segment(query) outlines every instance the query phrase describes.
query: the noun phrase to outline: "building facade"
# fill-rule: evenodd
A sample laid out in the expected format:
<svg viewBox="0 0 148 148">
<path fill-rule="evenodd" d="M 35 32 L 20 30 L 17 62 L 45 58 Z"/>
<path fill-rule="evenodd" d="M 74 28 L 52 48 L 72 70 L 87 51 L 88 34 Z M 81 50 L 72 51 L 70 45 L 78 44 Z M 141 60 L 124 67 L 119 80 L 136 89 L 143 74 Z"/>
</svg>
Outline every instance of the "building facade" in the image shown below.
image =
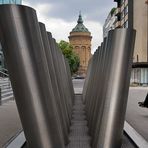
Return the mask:
<svg viewBox="0 0 148 148">
<path fill-rule="evenodd" d="M 117 2 L 116 16 L 117 16 L 115 25 L 117 29 L 118 27 L 125 28 L 132 28 L 136 29 L 136 35 L 134 52 L 133 61 L 133 66 L 131 78 L 131 83 L 136 83 L 142 85 L 148 84 L 148 5 L 146 4 L 146 0 L 115 0 L 113 1 Z"/>
<path fill-rule="evenodd" d="M 22 4 L 22 0 L 0 0 L 0 4 Z"/>
<path fill-rule="evenodd" d="M 104 25 L 103 26 L 103 38 L 107 37 L 108 36 L 108 32 L 111 30 L 115 29 L 116 15 L 116 8 L 113 8 L 110 12 L 106 20 L 105 21 Z"/>
<path fill-rule="evenodd" d="M 0 71 L 7 72 L 6 64 L 5 61 L 2 49 L 1 44 L 0 45 Z M 0 5 L 5 4 L 22 4 L 22 0 L 0 0 Z"/>
<path fill-rule="evenodd" d="M 69 41 L 70 43 L 73 47 L 74 52 L 79 56 L 80 60 L 80 66 L 78 72 L 79 75 L 85 75 L 86 73 L 87 68 L 88 66 L 88 62 L 91 56 L 91 41 L 92 37 L 91 34 L 88 29 L 84 26 L 83 21 L 81 14 L 80 14 L 78 19 L 77 24 L 74 29 L 72 29 L 71 33 L 70 31 Z"/>
</svg>

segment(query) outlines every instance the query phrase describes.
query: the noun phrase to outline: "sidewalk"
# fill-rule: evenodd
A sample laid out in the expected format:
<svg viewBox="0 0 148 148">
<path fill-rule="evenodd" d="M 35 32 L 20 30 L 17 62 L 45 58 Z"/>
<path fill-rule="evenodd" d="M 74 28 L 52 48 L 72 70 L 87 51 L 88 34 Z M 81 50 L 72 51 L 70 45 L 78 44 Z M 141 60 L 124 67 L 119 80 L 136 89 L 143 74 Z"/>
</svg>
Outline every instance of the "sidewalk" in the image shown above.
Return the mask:
<svg viewBox="0 0 148 148">
<path fill-rule="evenodd" d="M 1 106 L 0 107 L 0 148 L 5 144 L 14 136 L 22 129 L 20 121 L 16 107 L 15 101 L 7 101 L 9 102 L 5 103 Z"/>
<path fill-rule="evenodd" d="M 138 106 L 138 102 L 144 100 L 146 95 L 148 91 L 148 87 L 130 87 L 128 99 L 128 101 L 126 113 L 126 120 L 130 126 L 132 126 L 147 142 L 148 140 L 148 108 L 142 108 Z M 84 83 L 83 81 L 85 80 L 81 80 L 77 81 L 75 80 L 73 81 L 74 87 L 74 91 L 75 89 L 76 94 L 81 94 L 82 92 L 82 88 Z"/>
<path fill-rule="evenodd" d="M 127 107 L 126 116 L 126 121 L 141 135 L 147 142 L 148 140 L 148 108 L 142 108 L 138 106 L 138 102 L 144 100 L 146 95 L 148 91 L 148 88 L 142 87 L 137 87 L 135 88 L 131 87 L 129 93 L 128 103 Z"/>
</svg>

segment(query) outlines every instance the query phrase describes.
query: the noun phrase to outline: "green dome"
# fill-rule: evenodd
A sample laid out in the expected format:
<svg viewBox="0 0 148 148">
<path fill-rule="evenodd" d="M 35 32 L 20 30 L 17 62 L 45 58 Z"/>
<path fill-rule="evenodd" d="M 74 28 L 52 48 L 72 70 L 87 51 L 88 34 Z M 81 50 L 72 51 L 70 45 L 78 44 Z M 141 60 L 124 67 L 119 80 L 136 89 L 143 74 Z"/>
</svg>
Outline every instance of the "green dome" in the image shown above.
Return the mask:
<svg viewBox="0 0 148 148">
<path fill-rule="evenodd" d="M 79 14 L 79 17 L 77 23 L 79 24 L 76 25 L 74 29 L 72 29 L 72 32 L 86 32 L 90 33 L 87 28 L 83 25 L 83 20 L 81 14 Z"/>
</svg>

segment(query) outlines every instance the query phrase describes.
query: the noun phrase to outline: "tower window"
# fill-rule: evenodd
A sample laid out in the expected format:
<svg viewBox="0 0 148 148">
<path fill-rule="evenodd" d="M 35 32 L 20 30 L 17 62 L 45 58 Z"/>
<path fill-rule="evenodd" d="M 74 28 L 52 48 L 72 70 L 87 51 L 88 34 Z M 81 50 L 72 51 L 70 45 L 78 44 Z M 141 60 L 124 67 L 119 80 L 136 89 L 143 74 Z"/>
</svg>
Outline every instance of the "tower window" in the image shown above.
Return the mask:
<svg viewBox="0 0 148 148">
<path fill-rule="evenodd" d="M 139 56 L 137 54 L 137 62 L 139 62 Z"/>
</svg>

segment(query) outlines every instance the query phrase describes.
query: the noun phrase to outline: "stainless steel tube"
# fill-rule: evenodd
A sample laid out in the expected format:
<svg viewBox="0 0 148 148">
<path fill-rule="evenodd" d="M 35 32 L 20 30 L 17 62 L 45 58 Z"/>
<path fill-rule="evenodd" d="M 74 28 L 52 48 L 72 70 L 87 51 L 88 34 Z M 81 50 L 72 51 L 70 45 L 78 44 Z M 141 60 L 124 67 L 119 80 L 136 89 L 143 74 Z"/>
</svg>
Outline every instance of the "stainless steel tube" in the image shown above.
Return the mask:
<svg viewBox="0 0 148 148">
<path fill-rule="evenodd" d="M 69 116 L 69 119 L 71 119 L 72 113 L 72 101 L 70 93 L 69 88 L 67 77 L 66 67 L 65 64 L 65 60 L 63 55 L 61 49 L 59 49 L 55 40 L 54 39 L 55 50 L 57 58 L 56 58 L 58 62 L 60 72 L 60 76 L 61 80 L 60 82 L 63 84 L 62 87 L 64 95 L 66 100 L 67 108 Z"/>
<path fill-rule="evenodd" d="M 130 76 L 134 46 L 135 31 L 131 29 L 116 29 L 113 37 L 114 41 L 112 43 L 113 52 L 112 54 L 110 68 L 110 73 L 106 87 L 106 94 L 104 98 L 105 100 L 103 112 L 102 117 L 100 124 L 99 134 L 98 139 L 97 146 L 94 147 L 103 148 L 116 148 L 121 147 L 123 130 L 127 101 L 129 86 Z"/>
<path fill-rule="evenodd" d="M 99 48 L 98 53 L 96 53 L 96 57 L 94 59 L 94 63 L 93 70 L 94 68 L 94 73 L 92 77 L 91 84 L 89 97 L 88 97 L 90 101 L 88 105 L 88 121 L 90 130 L 91 130 L 92 120 L 92 119 L 94 112 L 93 113 L 94 106 L 93 106 L 95 101 L 96 101 L 97 96 L 96 98 L 96 96 L 94 97 L 93 98 L 94 94 L 97 95 L 95 94 L 99 92 L 94 90 L 96 90 L 97 87 L 99 91 L 101 89 L 100 85 L 101 85 L 99 82 L 100 79 L 101 81 L 101 76 L 100 78 L 101 73 L 102 63 L 103 53 L 103 49 L 104 43 L 102 43 L 100 49 Z M 99 73 L 96 72 L 99 71 Z M 97 86 L 95 85 L 96 83 L 97 85 Z M 99 77 L 99 81 L 98 79 Z"/>
<path fill-rule="evenodd" d="M 69 89 L 71 94 L 71 98 L 72 106 L 74 103 L 74 98 L 75 98 L 74 94 L 74 90 L 72 82 L 72 78 L 69 64 L 67 59 L 65 59 L 65 63 L 66 67 L 67 75 L 69 85 Z"/>
<path fill-rule="evenodd" d="M 58 117 L 60 120 L 59 125 L 62 131 L 62 136 L 64 136 L 65 144 L 69 143 L 68 142 L 68 133 L 65 120 L 64 117 L 63 108 L 62 104 L 58 87 L 56 75 L 54 66 L 53 61 L 54 63 L 51 51 L 52 50 L 50 49 L 55 47 L 50 47 L 48 38 L 45 26 L 44 24 L 40 22 L 39 24 L 42 38 L 45 53 L 48 66 L 48 69 L 50 74 L 52 86 L 55 98 L 55 102 L 58 112 Z"/>
<path fill-rule="evenodd" d="M 67 127 L 69 130 L 70 121 L 71 117 L 69 115 L 67 107 L 67 102 L 64 92 L 65 90 L 63 88 L 63 83 L 64 85 L 61 75 L 61 71 L 59 67 L 63 66 L 61 65 L 61 61 L 60 64 L 57 57 L 57 51 L 55 46 L 55 42 L 53 38 L 52 37 L 51 33 L 49 32 L 47 32 L 50 46 L 54 48 L 51 48 L 51 51 L 54 61 L 53 63 L 55 68 L 55 73 L 57 78 L 58 86 L 61 98 L 63 104 L 62 107 L 63 105 L 64 115 Z"/>
<path fill-rule="evenodd" d="M 106 37 L 103 42 L 102 48 L 100 50 L 100 57 L 99 55 L 98 60 L 96 64 L 97 65 L 95 69 L 96 69 L 94 79 L 95 77 L 94 82 L 93 86 L 94 85 L 95 86 L 92 94 L 92 102 L 91 113 L 91 117 L 90 119 L 91 123 L 90 127 L 91 135 L 92 135 L 92 137 L 95 132 L 95 128 L 93 127 L 96 127 L 96 113 L 97 113 L 99 112 L 95 111 L 97 105 L 99 105 L 100 104 L 102 100 L 101 93 L 103 88 L 104 78 L 106 73 L 104 72 L 105 66 L 104 67 L 105 60 L 108 60 L 104 57 L 106 57 Z M 100 103 L 96 104 L 97 103 L 97 99 L 98 99 Z"/>
<path fill-rule="evenodd" d="M 88 85 L 89 81 L 90 76 L 91 77 L 92 68 L 93 58 L 92 56 L 88 63 L 87 73 L 86 76 L 83 88 L 82 96 L 83 102 L 85 102 L 87 90 Z M 94 54 L 95 54 L 95 53 L 94 52 Z"/>
<path fill-rule="evenodd" d="M 6 59 L 14 93 L 19 113 L 29 148 L 64 148 L 64 144 L 63 140 L 61 136 L 61 132 L 58 124 L 57 111 L 56 107 L 53 100 L 54 98 L 50 77 L 48 70 L 47 62 L 45 59 L 45 54 L 43 51 L 43 45 L 41 36 L 38 22 L 35 10 L 25 6 L 11 5 L 0 5 L 0 28 L 2 32 L 2 46 L 4 50 L 4 54 Z"/>
<path fill-rule="evenodd" d="M 101 117 L 102 119 L 102 114 L 104 106 L 104 104 L 105 100 L 104 95 L 106 95 L 106 90 L 108 83 L 108 78 L 110 74 L 110 63 L 112 62 L 110 62 L 112 55 L 112 49 L 113 35 L 114 31 L 110 31 L 108 34 L 107 40 L 106 42 L 106 46 L 104 52 L 104 59 L 103 64 L 101 60 L 100 63 L 101 61 L 101 66 L 103 66 L 102 72 L 104 73 L 100 75 L 102 76 L 98 78 L 102 79 L 98 82 L 102 85 L 99 86 L 99 84 L 97 85 L 99 88 L 96 98 L 96 104 L 94 108 L 94 112 L 93 119 L 95 124 L 93 128 L 94 133 L 93 137 L 93 141 L 92 141 L 94 148 L 95 146 L 96 140 L 98 140 L 98 135 L 100 127 Z"/>
</svg>

